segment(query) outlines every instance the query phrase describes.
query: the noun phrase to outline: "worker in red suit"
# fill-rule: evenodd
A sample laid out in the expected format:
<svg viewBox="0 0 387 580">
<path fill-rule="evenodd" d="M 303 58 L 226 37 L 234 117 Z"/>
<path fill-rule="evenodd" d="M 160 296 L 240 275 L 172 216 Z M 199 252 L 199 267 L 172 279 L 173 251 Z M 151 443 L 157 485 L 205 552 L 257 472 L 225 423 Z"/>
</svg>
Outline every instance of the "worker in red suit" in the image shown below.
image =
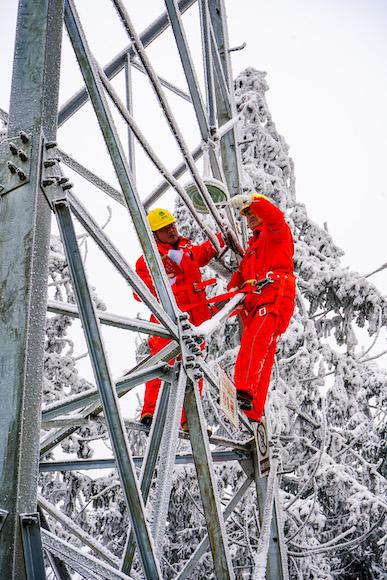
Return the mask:
<svg viewBox="0 0 387 580">
<path fill-rule="evenodd" d="M 182 311 L 188 313 L 190 320 L 196 327 L 212 316 L 207 301 L 205 287 L 216 280 L 206 281 L 202 280 L 200 268 L 205 266 L 216 256 L 217 252 L 210 240 L 195 246 L 190 240 L 179 235 L 176 225 L 176 218 L 166 209 L 157 208 L 148 213 L 148 222 L 152 231 L 178 307 Z M 146 383 L 144 401 L 140 421 L 149 427 L 152 421 L 161 384 L 161 379 L 155 378 Z M 156 296 L 155 290 L 151 276 L 143 256 L 141 256 L 136 263 L 136 272 L 140 276 L 152 293 Z M 163 337 L 151 336 L 148 341 L 150 352 L 153 356 L 172 341 Z M 184 409 L 181 420 L 182 429 L 187 432 L 187 423 Z M 150 321 L 158 323 L 156 317 L 152 314 Z M 217 234 L 221 246 L 224 245 L 221 235 Z M 202 379 L 197 384 L 201 393 L 202 390 Z M 203 343 L 201 349 L 205 348 Z"/>
<path fill-rule="evenodd" d="M 292 234 L 282 212 L 266 197 L 260 194 L 235 195 L 229 203 L 246 217 L 248 227 L 253 233 L 237 270 L 233 275 L 228 285 L 228 289 L 242 289 L 246 294 L 240 313 L 243 327 L 240 348 L 236 361 L 234 379 L 239 405 L 249 419 L 254 422 L 259 422 L 263 415 L 277 343 L 280 336 L 287 328 L 294 310 L 295 296 L 295 282 L 293 260 L 294 246 Z"/>
</svg>

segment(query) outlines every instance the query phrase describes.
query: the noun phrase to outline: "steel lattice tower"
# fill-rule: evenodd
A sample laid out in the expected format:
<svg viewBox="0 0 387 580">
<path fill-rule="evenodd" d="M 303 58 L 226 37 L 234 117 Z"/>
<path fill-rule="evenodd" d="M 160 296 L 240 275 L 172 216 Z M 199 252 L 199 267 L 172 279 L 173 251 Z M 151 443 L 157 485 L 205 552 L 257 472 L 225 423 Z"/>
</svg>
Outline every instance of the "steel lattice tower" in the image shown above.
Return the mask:
<svg viewBox="0 0 387 580">
<path fill-rule="evenodd" d="M 19 6 L 11 96 L 6 138 L 0 146 L 0 395 L 2 403 L 0 409 L 0 567 L 2 579 L 45 578 L 43 548 L 50 556 L 50 563 L 58 579 L 70 578 L 65 563 L 85 577 L 94 578 L 128 578 L 137 547 L 146 579 L 161 578 L 160 562 L 173 469 L 171 463 L 159 463 L 152 528 L 145 518 L 145 506 L 159 456 L 175 456 L 182 403 L 186 411 L 194 460 L 208 533 L 177 578 L 188 578 L 202 554 L 211 549 L 216 579 L 235 578 L 224 523 L 250 485 L 255 483 L 262 521 L 261 536 L 270 535 L 267 576 L 275 580 L 287 577 L 286 557 L 277 520 L 279 506 L 275 486 L 278 457 L 273 452 L 269 479 L 259 477 L 256 448 L 251 443 L 237 446 L 214 437 L 210 442 L 224 450 L 224 460 L 242 460 L 247 477 L 223 512 L 218 498 L 213 461 L 196 382 L 201 376 L 217 387 L 218 381 L 199 353 L 193 335 L 200 333 L 177 308 L 147 221 L 146 210 L 170 187 L 174 188 L 206 235 L 217 245 L 216 240 L 178 180 L 187 170 L 218 229 L 238 235 L 233 215 L 229 210 L 225 220 L 214 203 L 197 166 L 198 159 L 205 154 L 212 177 L 223 184 L 227 197 L 240 193 L 241 173 L 238 136 L 238 116 L 235 109 L 224 0 L 165 0 L 166 11 L 139 36 L 122 0 L 111 0 L 131 43 L 103 69 L 92 56 L 73 0 L 19 0 Z M 123 492 L 132 524 L 120 567 L 97 542 L 84 534 L 85 543 L 96 555 L 81 554 L 49 531 L 37 512 L 37 486 L 39 458 L 76 430 L 76 424 L 52 429 L 41 445 L 40 440 L 44 331 L 47 306 L 50 311 L 81 318 L 97 388 L 42 410 L 45 423 L 76 410 L 84 418 L 104 412 Z M 74 227 L 74 217 L 162 324 L 158 325 L 130 319 L 114 321 L 123 328 L 172 338 L 172 342 L 156 356 L 148 357 L 117 382 L 112 377 L 101 337 L 100 324 L 111 322 L 113 318 L 95 311 Z M 119 201 L 128 211 L 153 278 L 159 301 L 155 299 L 76 195 L 62 170 L 66 164 L 107 194 Z M 66 154 L 56 144 L 57 129 L 90 100 L 121 189 L 116 190 Z M 131 67 L 140 68 L 149 79 L 184 161 L 172 171 L 165 167 L 143 135 L 130 104 Z M 120 411 L 119 397 L 153 377 L 160 377 L 164 382 L 139 481 Z M 56 217 L 66 253 L 78 306 L 47 302 L 47 269 L 52 211 Z M 157 76 L 145 49 L 170 26 L 174 37 L 189 90 L 189 95 Z M 63 20 L 86 86 L 58 110 L 59 78 Z M 192 103 L 202 142 L 194 151 L 190 150 L 164 93 L 166 87 Z M 206 96 L 202 96 L 181 16 L 197 1 L 199 7 Z M 137 191 L 133 155 L 134 137 L 163 177 L 161 185 L 142 201 Z M 112 103 L 129 127 L 129 163 L 112 117 Z M 80 530 L 53 506 L 42 500 L 39 508 L 62 523 L 79 539 Z M 128 92 L 122 100 L 110 81 L 125 68 Z M 238 296 L 216 316 L 220 325 L 240 300 Z M 182 359 L 172 367 L 165 364 L 179 352 Z M 67 469 L 82 469 L 79 461 L 76 466 L 68 462 Z"/>
</svg>

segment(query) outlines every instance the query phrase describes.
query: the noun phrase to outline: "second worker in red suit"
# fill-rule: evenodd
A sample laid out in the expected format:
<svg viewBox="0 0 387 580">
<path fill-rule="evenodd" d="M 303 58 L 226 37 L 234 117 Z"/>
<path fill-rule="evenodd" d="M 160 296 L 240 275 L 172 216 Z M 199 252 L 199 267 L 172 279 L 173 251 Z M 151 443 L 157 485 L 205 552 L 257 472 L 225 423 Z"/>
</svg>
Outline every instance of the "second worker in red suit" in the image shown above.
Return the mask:
<svg viewBox="0 0 387 580">
<path fill-rule="evenodd" d="M 188 313 L 191 323 L 197 326 L 212 316 L 207 303 L 205 288 L 209 283 L 202 280 L 200 268 L 205 266 L 216 256 L 217 251 L 209 240 L 201 244 L 195 245 L 188 239 L 181 236 L 176 227 L 176 218 L 166 209 L 157 208 L 148 213 L 148 222 L 152 231 L 178 307 L 182 311 Z M 146 383 L 144 402 L 141 414 L 141 422 L 149 426 L 152 421 L 161 384 L 161 379 L 156 378 Z M 143 256 L 141 256 L 136 263 L 136 271 L 154 295 L 156 294 L 152 279 Z M 151 336 L 148 341 L 150 352 L 153 356 L 167 345 L 171 340 L 161 337 Z M 182 429 L 187 431 L 187 424 L 185 414 L 183 410 L 181 421 Z M 158 322 L 154 315 L 151 315 L 151 322 Z M 200 393 L 202 390 L 202 379 L 198 383 Z M 223 243 L 221 236 L 217 234 L 221 247 Z"/>
<path fill-rule="evenodd" d="M 233 196 L 230 204 L 246 217 L 248 227 L 253 232 L 237 271 L 233 275 L 228 285 L 229 289 L 243 289 L 247 293 L 240 313 L 243 327 L 240 347 L 235 366 L 234 381 L 240 406 L 251 421 L 260 421 L 263 415 L 277 343 L 280 336 L 287 328 L 294 310 L 295 296 L 295 282 L 293 260 L 294 246 L 292 234 L 282 212 L 264 195 L 254 194 Z"/>
</svg>

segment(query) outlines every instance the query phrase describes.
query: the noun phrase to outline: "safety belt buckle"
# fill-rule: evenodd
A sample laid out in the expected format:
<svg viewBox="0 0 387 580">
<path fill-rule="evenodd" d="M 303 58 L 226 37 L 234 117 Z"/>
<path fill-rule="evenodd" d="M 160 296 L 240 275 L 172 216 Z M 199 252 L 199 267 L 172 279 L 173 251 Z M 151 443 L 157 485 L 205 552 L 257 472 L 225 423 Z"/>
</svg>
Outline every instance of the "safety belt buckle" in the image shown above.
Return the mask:
<svg viewBox="0 0 387 580">
<path fill-rule="evenodd" d="M 259 307 L 258 314 L 260 316 L 265 316 L 267 313 L 266 307 L 264 306 L 260 308 Z"/>
</svg>

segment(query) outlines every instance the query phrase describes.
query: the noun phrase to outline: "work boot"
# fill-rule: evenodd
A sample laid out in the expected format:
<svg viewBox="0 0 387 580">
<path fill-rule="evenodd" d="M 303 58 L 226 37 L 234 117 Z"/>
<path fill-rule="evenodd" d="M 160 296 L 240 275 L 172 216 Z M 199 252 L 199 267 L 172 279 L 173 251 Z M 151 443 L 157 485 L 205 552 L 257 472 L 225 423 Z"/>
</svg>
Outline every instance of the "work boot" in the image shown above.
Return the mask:
<svg viewBox="0 0 387 580">
<path fill-rule="evenodd" d="M 242 390 L 237 390 L 237 399 L 239 406 L 241 410 L 246 411 L 252 410 L 253 406 L 252 405 L 253 396 L 252 398 L 251 394 L 246 391 Z"/>
<path fill-rule="evenodd" d="M 153 419 L 153 415 L 151 414 L 144 414 L 140 419 L 140 423 L 145 426 L 149 428 L 151 427 Z"/>
</svg>

